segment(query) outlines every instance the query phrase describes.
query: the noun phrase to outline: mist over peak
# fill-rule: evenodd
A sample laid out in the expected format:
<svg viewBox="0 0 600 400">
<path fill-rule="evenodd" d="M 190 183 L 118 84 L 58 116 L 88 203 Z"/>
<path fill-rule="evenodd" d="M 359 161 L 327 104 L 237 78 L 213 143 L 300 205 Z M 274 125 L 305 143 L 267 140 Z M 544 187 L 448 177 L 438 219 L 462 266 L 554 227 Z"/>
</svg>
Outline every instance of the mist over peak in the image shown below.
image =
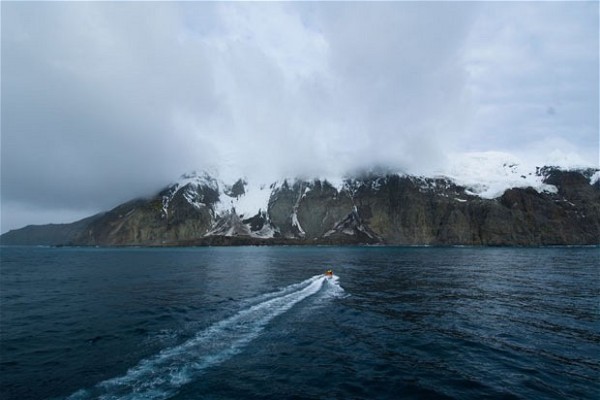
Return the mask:
<svg viewBox="0 0 600 400">
<path fill-rule="evenodd" d="M 187 171 L 216 169 L 225 181 L 240 176 L 267 181 L 290 176 L 347 176 L 374 169 L 429 175 L 446 168 L 453 153 L 499 151 L 519 155 L 521 159 L 566 157 L 595 165 L 598 159 L 598 3 L 211 3 L 6 2 L 2 10 L 2 231 L 23 223 L 46 222 L 49 215 L 70 211 L 75 215 L 106 209 L 135 195 L 142 196 Z"/>
</svg>

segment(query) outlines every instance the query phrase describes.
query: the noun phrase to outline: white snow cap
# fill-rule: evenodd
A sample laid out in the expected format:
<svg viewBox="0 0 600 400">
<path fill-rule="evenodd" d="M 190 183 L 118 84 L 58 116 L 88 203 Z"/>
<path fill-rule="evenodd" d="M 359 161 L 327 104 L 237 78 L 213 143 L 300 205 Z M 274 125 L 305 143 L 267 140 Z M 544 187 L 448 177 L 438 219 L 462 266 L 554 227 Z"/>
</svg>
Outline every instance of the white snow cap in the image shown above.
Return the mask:
<svg viewBox="0 0 600 400">
<path fill-rule="evenodd" d="M 507 189 L 531 187 L 539 192 L 546 192 L 557 193 L 557 187 L 543 183 L 544 177 L 536 174 L 537 168 L 544 165 L 535 165 L 530 162 L 525 162 L 514 155 L 501 152 L 473 152 L 468 153 L 453 154 L 448 157 L 448 165 L 438 173 L 449 178 L 459 185 L 466 187 L 469 193 L 488 199 L 496 198 L 502 195 Z"/>
</svg>

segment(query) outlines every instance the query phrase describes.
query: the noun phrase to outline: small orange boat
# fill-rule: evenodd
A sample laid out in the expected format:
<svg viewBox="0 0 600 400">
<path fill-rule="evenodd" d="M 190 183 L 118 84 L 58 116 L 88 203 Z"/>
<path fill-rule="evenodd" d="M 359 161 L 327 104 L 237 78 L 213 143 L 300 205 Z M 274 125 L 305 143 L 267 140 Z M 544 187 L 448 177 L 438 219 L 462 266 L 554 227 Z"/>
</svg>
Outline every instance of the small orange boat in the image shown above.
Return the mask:
<svg viewBox="0 0 600 400">
<path fill-rule="evenodd" d="M 331 278 L 329 277 L 333 277 L 333 271 L 330 269 L 325 272 L 325 276 Z"/>
</svg>

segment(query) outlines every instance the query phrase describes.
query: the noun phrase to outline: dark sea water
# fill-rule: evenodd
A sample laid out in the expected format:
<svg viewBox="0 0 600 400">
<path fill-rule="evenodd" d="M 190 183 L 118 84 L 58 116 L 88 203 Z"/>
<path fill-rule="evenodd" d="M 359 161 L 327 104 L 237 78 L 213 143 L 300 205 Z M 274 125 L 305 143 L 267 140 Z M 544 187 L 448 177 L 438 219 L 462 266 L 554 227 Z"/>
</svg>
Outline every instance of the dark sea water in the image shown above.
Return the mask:
<svg viewBox="0 0 600 400">
<path fill-rule="evenodd" d="M 251 247 L 229 248 L 115 249 L 1 247 L 0 278 L 0 399 L 503 399 L 596 399 L 600 398 L 600 273 L 598 248 L 391 248 L 365 247 Z M 321 275 L 326 268 L 333 268 L 336 276 L 330 280 Z"/>
</svg>

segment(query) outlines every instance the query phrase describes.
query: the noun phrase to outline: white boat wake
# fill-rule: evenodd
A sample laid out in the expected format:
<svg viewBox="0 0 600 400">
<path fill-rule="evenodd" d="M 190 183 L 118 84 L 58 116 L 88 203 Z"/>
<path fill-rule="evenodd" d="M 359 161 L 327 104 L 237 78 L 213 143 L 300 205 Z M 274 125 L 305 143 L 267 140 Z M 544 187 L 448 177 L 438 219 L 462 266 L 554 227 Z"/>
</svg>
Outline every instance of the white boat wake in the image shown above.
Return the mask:
<svg viewBox="0 0 600 400">
<path fill-rule="evenodd" d="M 317 275 L 302 282 L 288 286 L 278 291 L 262 295 L 250 301 L 246 307 L 234 315 L 218 322 L 197 334 L 192 338 L 177 346 L 165 349 L 156 355 L 141 361 L 124 375 L 101 382 L 92 388 L 79 390 L 66 399 L 71 400 L 96 399 L 106 400 L 121 399 L 125 400 L 144 399 L 160 400 L 173 396 L 181 386 L 191 381 L 206 369 L 223 362 L 242 351 L 245 346 L 259 335 L 271 320 L 287 311 L 296 304 L 324 289 L 326 297 L 339 295 L 344 292 L 338 282 L 338 277 L 327 278 L 322 275 Z"/>
</svg>

